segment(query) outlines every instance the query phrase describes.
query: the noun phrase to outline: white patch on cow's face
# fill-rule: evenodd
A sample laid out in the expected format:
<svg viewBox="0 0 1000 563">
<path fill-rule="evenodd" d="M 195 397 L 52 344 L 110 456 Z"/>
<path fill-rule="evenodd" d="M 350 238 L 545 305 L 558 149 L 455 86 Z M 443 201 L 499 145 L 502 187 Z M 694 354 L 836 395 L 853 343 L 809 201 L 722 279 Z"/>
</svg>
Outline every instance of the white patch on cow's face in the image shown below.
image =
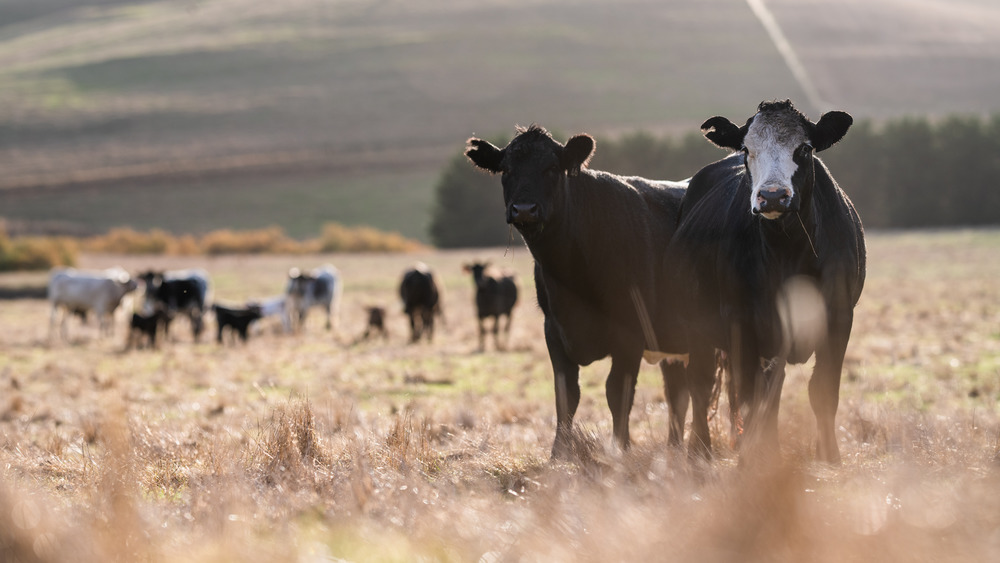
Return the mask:
<svg viewBox="0 0 1000 563">
<path fill-rule="evenodd" d="M 781 114 L 769 113 L 759 113 L 750 124 L 744 139 L 744 143 L 747 167 L 753 182 L 751 189 L 751 211 L 759 214 L 768 219 L 777 219 L 784 212 L 773 210 L 761 211 L 761 192 L 772 192 L 777 189 L 789 202 L 794 198 L 795 194 L 792 178 L 797 169 L 797 165 L 792 158 L 796 148 L 809 141 L 799 120 Z"/>
</svg>

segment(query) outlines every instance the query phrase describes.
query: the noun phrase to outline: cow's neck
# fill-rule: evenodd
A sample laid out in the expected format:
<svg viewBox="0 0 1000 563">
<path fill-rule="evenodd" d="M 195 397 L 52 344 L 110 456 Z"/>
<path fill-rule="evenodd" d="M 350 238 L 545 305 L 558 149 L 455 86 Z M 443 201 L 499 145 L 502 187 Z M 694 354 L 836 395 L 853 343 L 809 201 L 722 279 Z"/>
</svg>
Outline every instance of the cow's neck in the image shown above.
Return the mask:
<svg viewBox="0 0 1000 563">
<path fill-rule="evenodd" d="M 803 202 L 798 211 L 785 213 L 781 218 L 774 220 L 758 219 L 758 227 L 761 233 L 762 252 L 770 270 L 776 272 L 781 272 L 785 275 L 798 274 L 811 274 L 817 262 L 816 228 L 811 198 Z"/>
<path fill-rule="evenodd" d="M 539 236 L 528 242 L 528 246 L 534 258 L 541 266 L 546 275 L 555 277 L 564 286 L 573 286 L 582 281 L 579 275 L 581 268 L 585 268 L 586 254 L 583 250 L 584 242 L 589 233 L 578 227 L 579 223 L 573 210 L 575 206 L 588 205 L 587 191 L 581 183 L 585 177 L 583 173 L 575 177 L 571 177 L 564 172 L 559 187 L 561 195 L 558 206 L 552 210 L 551 219 Z"/>
</svg>

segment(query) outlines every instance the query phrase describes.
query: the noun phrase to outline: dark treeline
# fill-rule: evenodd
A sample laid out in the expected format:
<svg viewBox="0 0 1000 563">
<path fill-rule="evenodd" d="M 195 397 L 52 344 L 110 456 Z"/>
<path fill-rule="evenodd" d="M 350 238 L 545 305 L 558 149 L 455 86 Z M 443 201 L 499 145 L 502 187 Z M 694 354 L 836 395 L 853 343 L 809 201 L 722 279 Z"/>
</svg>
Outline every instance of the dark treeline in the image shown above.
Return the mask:
<svg viewBox="0 0 1000 563">
<path fill-rule="evenodd" d="M 956 115 L 936 122 L 926 118 L 902 118 L 878 125 L 866 120 L 855 123 L 843 141 L 819 155 L 855 204 L 867 228 L 905 228 L 994 225 L 1000 222 L 1000 113 L 988 119 Z M 440 247 L 458 247 L 506 245 L 512 233 L 504 221 L 503 202 L 499 179 L 476 171 L 460 153 L 448 164 L 438 184 L 430 232 L 433 242 Z M 707 163 L 726 156 L 696 132 L 680 138 L 660 138 L 640 131 L 615 140 L 599 139 L 591 168 L 658 179 L 686 179 Z M 495 145 L 504 146 L 509 139 L 491 139 Z"/>
</svg>

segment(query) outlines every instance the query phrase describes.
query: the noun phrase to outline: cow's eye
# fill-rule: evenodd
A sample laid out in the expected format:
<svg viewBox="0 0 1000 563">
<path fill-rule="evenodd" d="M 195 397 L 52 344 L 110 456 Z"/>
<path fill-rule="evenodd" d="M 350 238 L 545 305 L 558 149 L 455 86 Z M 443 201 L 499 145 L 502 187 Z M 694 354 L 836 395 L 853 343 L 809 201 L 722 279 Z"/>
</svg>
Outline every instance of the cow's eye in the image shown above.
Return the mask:
<svg viewBox="0 0 1000 563">
<path fill-rule="evenodd" d="M 793 161 L 800 162 L 808 159 L 814 149 L 811 145 L 807 143 L 803 143 L 798 147 L 793 155 Z"/>
</svg>

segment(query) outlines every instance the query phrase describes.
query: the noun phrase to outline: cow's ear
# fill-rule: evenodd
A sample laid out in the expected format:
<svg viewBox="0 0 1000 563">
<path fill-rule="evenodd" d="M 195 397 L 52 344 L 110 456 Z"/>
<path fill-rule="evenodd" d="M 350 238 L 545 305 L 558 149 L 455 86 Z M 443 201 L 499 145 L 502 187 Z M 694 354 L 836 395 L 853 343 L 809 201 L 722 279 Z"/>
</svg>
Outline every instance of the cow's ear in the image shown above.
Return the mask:
<svg viewBox="0 0 1000 563">
<path fill-rule="evenodd" d="M 560 163 L 563 170 L 567 171 L 570 175 L 576 175 L 583 168 L 587 165 L 594 152 L 596 141 L 590 136 L 585 134 L 580 134 L 569 139 L 564 148 L 560 159 Z"/>
<path fill-rule="evenodd" d="M 475 166 L 491 173 L 497 173 L 502 172 L 501 163 L 503 155 L 503 151 L 487 141 L 476 138 L 471 138 L 467 140 L 467 146 L 465 154 Z"/>
<path fill-rule="evenodd" d="M 727 118 L 720 116 L 714 116 L 706 121 L 701 125 L 701 129 L 706 138 L 714 144 L 722 148 L 726 148 L 737 150 L 742 148 L 746 130 L 738 127 Z"/>
<path fill-rule="evenodd" d="M 810 135 L 810 141 L 817 152 L 824 150 L 841 140 L 853 123 L 853 117 L 846 112 L 838 111 L 831 111 L 824 114 L 816 124 Z"/>
</svg>

